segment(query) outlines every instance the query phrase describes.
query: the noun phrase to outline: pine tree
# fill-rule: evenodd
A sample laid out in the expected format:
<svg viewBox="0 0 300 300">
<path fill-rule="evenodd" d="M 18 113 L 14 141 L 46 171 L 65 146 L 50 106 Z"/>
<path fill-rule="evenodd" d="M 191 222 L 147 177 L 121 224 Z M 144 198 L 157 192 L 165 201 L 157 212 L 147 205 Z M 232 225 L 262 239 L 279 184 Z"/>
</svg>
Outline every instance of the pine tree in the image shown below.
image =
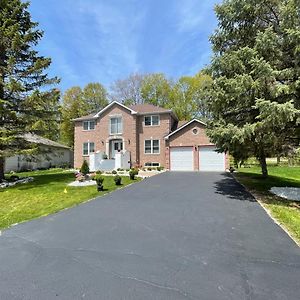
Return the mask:
<svg viewBox="0 0 300 300">
<path fill-rule="evenodd" d="M 208 134 L 221 150 L 228 150 L 239 161 L 253 155 L 260 161 L 263 177 L 268 175 L 266 157 L 281 154 L 287 145 L 294 146 L 299 145 L 300 71 L 300 2 L 296 0 L 226 0 L 221 4 L 216 6 L 216 12 L 219 23 L 218 27 L 211 39 L 214 55 L 209 71 L 213 78 L 213 83 L 209 94 L 210 102 L 210 108 L 213 120 L 209 125 Z"/>
<path fill-rule="evenodd" d="M 43 37 L 43 32 L 36 27 L 39 25 L 31 20 L 31 16 L 28 10 L 29 3 L 24 3 L 19 0 L 1 0 L 0 3 L 0 181 L 4 176 L 4 158 L 20 152 L 30 153 L 35 147 L 24 140 L 23 135 L 28 132 L 36 132 L 41 133 L 41 126 L 37 126 L 42 122 L 53 121 L 55 107 L 59 100 L 59 96 L 56 90 L 45 91 L 45 86 L 57 83 L 58 78 L 49 78 L 45 72 L 52 60 L 39 55 L 35 48 L 39 41 Z"/>
</svg>

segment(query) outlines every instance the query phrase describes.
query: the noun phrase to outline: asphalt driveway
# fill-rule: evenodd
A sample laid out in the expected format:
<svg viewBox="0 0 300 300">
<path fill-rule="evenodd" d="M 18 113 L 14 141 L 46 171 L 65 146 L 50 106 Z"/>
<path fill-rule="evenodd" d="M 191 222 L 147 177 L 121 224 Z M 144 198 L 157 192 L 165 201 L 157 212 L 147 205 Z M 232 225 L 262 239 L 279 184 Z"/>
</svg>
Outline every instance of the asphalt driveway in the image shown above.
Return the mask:
<svg viewBox="0 0 300 300">
<path fill-rule="evenodd" d="M 0 238 L 0 299 L 136 299 L 140 300 L 155 299 L 239 299 L 300 299 L 300 250 L 281 228 L 274 223 L 254 200 L 230 175 L 211 173 L 164 173 L 95 200 L 50 216 L 22 224 L 4 232 Z"/>
</svg>

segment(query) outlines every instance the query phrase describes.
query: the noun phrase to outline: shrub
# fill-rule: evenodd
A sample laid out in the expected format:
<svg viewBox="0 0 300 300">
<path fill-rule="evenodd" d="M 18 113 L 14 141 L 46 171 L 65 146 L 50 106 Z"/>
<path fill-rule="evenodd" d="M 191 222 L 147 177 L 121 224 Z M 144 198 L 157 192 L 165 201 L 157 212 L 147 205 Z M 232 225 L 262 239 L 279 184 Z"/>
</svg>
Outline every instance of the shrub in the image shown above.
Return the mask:
<svg viewBox="0 0 300 300">
<path fill-rule="evenodd" d="M 104 176 L 103 178 L 100 174 L 96 174 L 94 180 L 96 181 L 97 185 L 97 189 L 98 191 L 102 191 L 103 189 Z"/>
<path fill-rule="evenodd" d="M 126 172 L 129 172 L 130 170 L 131 169 L 126 169 Z"/>
<path fill-rule="evenodd" d="M 18 181 L 20 178 L 19 176 L 15 175 L 11 175 L 9 179 L 9 181 L 14 182 Z"/>
<path fill-rule="evenodd" d="M 161 171 L 165 168 L 162 166 L 158 167 L 157 168 L 158 171 Z"/>
<path fill-rule="evenodd" d="M 150 167 L 147 168 L 148 171 L 152 171 L 152 168 Z"/>
<path fill-rule="evenodd" d="M 108 159 L 108 155 L 105 153 L 103 153 L 102 158 L 104 159 Z"/>
<path fill-rule="evenodd" d="M 99 175 L 103 174 L 102 173 L 102 171 L 101 170 L 97 170 L 95 173 Z"/>
<path fill-rule="evenodd" d="M 138 169 L 134 168 L 135 169 L 132 169 L 129 171 L 129 175 L 131 180 L 134 180 L 136 175 L 138 175 L 139 171 Z"/>
<path fill-rule="evenodd" d="M 117 185 L 121 185 L 122 180 L 121 176 L 117 175 L 114 177 L 115 184 Z"/>
<path fill-rule="evenodd" d="M 114 169 L 111 173 L 115 175 L 116 173 L 117 175 L 117 171 L 115 170 Z"/>
<path fill-rule="evenodd" d="M 86 160 L 84 160 L 81 167 L 80 172 L 84 175 L 85 175 L 89 173 L 89 168 L 88 164 Z"/>
</svg>

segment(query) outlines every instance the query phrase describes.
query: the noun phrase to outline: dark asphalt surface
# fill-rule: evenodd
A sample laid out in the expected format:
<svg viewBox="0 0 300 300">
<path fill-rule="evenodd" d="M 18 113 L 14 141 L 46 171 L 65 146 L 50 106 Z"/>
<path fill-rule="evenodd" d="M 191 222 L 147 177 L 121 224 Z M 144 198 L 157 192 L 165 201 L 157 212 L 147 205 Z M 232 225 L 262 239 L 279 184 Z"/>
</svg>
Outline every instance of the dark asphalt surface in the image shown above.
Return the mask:
<svg viewBox="0 0 300 300">
<path fill-rule="evenodd" d="M 184 299 L 271 299 L 300 299 L 300 250 L 284 231 L 271 220 L 260 206 L 230 175 L 211 173 L 164 173 L 118 191 L 98 199 L 44 218 L 18 225 L 2 233 L 0 240 L 0 299 L 43 299 L 135 299 L 139 300 L 156 299 L 171 300 Z"/>
</svg>

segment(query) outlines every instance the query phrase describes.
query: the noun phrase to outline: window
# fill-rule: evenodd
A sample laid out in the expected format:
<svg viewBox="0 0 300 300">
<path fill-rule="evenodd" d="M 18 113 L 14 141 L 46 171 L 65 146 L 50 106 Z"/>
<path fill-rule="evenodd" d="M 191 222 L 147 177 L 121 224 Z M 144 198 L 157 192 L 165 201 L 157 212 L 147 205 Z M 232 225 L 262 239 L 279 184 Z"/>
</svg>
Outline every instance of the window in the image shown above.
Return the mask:
<svg viewBox="0 0 300 300">
<path fill-rule="evenodd" d="M 194 135 L 197 135 L 198 133 L 198 129 L 196 128 L 195 127 L 192 131 Z"/>
<path fill-rule="evenodd" d="M 95 146 L 94 142 L 87 142 L 83 143 L 83 155 L 87 156 L 88 155 L 91 153 L 94 153 L 95 151 Z"/>
<path fill-rule="evenodd" d="M 122 118 L 120 117 L 112 117 L 110 120 L 110 134 L 121 134 L 122 132 Z"/>
<path fill-rule="evenodd" d="M 94 130 L 95 128 L 95 121 L 83 121 L 83 130 Z"/>
<path fill-rule="evenodd" d="M 160 163 L 156 162 L 147 162 L 146 164 L 145 162 L 145 167 L 159 167 L 160 165 Z"/>
<path fill-rule="evenodd" d="M 144 118 L 144 122 L 145 126 L 155 126 L 159 125 L 159 121 L 160 121 L 159 115 L 153 115 L 149 116 L 145 116 Z"/>
<path fill-rule="evenodd" d="M 160 152 L 160 145 L 159 140 L 145 140 L 145 154 L 159 154 Z"/>
</svg>

